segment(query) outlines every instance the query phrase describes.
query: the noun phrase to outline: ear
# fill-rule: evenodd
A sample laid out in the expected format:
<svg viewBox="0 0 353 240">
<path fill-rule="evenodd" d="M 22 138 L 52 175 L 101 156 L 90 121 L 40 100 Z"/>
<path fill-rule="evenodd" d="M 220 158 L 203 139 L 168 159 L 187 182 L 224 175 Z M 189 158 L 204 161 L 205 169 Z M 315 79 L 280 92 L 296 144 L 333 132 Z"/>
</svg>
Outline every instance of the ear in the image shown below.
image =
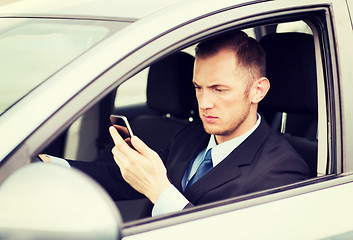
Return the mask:
<svg viewBox="0 0 353 240">
<path fill-rule="evenodd" d="M 252 103 L 259 103 L 266 95 L 270 88 L 270 83 L 268 79 L 264 77 L 261 77 L 255 81 L 252 88 L 253 92 L 252 97 L 251 99 Z"/>
</svg>

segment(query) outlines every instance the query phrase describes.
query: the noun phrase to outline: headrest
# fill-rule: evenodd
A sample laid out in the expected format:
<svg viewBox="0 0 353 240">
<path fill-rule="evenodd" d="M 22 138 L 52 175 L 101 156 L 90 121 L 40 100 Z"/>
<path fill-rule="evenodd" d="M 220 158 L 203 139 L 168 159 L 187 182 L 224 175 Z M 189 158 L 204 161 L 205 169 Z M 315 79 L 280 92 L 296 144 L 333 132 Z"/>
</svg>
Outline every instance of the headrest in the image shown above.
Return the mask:
<svg viewBox="0 0 353 240">
<path fill-rule="evenodd" d="M 281 112 L 292 113 L 312 113 L 317 114 L 317 81 L 315 55 L 313 36 L 305 33 L 277 33 L 269 35 L 263 37 L 260 42 L 266 53 L 266 62 L 267 60 L 266 74 L 271 84 L 270 90 L 261 103 L 261 107 Z"/>
<path fill-rule="evenodd" d="M 152 65 L 151 66 L 149 72 L 147 86 L 147 103 L 150 108 L 163 114 L 170 114 L 177 117 L 189 117 L 191 111 L 196 109 L 196 99 L 194 87 L 192 83 L 193 71 L 194 57 L 184 52 L 178 52 L 159 61 Z"/>
</svg>

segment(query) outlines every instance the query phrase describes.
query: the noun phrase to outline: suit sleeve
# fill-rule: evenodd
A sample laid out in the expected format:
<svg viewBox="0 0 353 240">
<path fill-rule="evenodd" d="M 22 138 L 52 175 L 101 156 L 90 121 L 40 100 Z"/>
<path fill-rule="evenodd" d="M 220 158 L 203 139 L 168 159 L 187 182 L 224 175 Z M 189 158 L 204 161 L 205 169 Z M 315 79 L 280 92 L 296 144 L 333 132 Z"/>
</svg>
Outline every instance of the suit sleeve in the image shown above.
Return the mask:
<svg viewBox="0 0 353 240">
<path fill-rule="evenodd" d="M 114 163 L 94 162 L 87 162 L 67 160 L 72 167 L 79 169 L 91 177 L 99 183 L 109 194 L 115 201 L 119 200 L 123 200 L 143 198 L 144 196 L 131 187 L 123 178 L 120 171 L 119 167 Z"/>
<path fill-rule="evenodd" d="M 110 195 L 114 200 L 127 200 L 131 199 L 144 198 L 145 196 L 141 194 L 134 189 L 124 180 L 122 176 L 119 168 L 117 164 L 113 160 L 111 151 L 110 151 L 113 145 L 111 147 L 106 149 L 99 159 L 102 161 L 89 162 L 77 161 L 72 161 L 68 160 L 69 164 L 74 167 L 82 171 L 87 174 L 99 183 Z M 166 162 L 168 158 L 170 150 L 173 140 L 169 144 L 157 152 L 160 157 L 166 166 Z"/>
<path fill-rule="evenodd" d="M 125 200 L 142 198 L 146 197 L 138 192 L 133 188 L 124 180 L 122 176 L 119 168 L 112 158 L 110 162 L 105 162 L 97 161 L 91 162 L 79 161 L 67 160 L 70 166 L 80 170 L 91 177 L 99 183 L 109 194 L 115 201 L 120 200 Z M 157 152 L 164 162 L 167 159 L 169 151 L 169 146 Z M 105 157 L 108 157 L 108 154 L 105 154 Z M 110 152 L 109 158 L 111 158 L 111 153 Z"/>
</svg>

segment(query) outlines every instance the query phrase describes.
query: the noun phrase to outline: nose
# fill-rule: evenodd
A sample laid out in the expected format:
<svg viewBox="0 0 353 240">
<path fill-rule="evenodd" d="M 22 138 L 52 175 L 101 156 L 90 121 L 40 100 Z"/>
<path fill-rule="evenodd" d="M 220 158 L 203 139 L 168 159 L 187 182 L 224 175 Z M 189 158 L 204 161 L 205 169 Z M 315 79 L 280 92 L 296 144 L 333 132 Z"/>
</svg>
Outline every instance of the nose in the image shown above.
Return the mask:
<svg viewBox="0 0 353 240">
<path fill-rule="evenodd" d="M 206 92 L 208 91 L 204 91 L 201 93 L 199 93 L 195 96 L 197 96 L 198 104 L 200 109 L 205 110 L 211 109 L 215 106 L 214 105 L 211 95 Z"/>
</svg>

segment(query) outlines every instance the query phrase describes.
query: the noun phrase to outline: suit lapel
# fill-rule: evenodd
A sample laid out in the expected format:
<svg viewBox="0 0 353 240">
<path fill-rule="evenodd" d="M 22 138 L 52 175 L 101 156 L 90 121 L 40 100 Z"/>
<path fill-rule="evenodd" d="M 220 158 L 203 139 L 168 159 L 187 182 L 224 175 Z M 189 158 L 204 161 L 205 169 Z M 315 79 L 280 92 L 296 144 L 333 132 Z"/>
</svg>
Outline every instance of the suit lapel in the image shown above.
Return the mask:
<svg viewBox="0 0 353 240">
<path fill-rule="evenodd" d="M 206 148 L 210 137 L 210 135 L 206 134 L 204 134 L 202 138 L 198 141 L 196 146 L 191 151 L 191 149 L 188 151 L 184 151 L 183 154 L 184 157 L 180 158 L 180 161 L 178 161 L 178 168 L 177 166 L 178 171 L 176 171 L 174 176 L 175 180 L 176 186 L 177 189 L 182 192 L 182 187 L 181 183 L 184 176 L 185 172 L 189 166 L 189 165 L 204 148 Z"/>
<path fill-rule="evenodd" d="M 253 134 L 249 136 L 246 140 L 230 153 L 225 159 L 198 181 L 189 187 L 185 195 L 191 203 L 195 203 L 205 194 L 213 189 L 218 187 L 240 176 L 240 172 L 239 167 L 242 166 L 252 164 L 254 158 L 258 150 L 261 146 L 266 140 L 269 134 L 269 129 L 267 125 L 263 119 L 262 120 L 260 126 L 255 130 Z"/>
<path fill-rule="evenodd" d="M 182 192 L 181 182 L 187 168 L 192 160 L 196 158 L 200 151 L 204 149 L 207 145 L 209 141 L 210 135 L 205 132 L 202 125 L 201 121 L 193 123 L 193 127 L 183 135 L 179 141 L 174 143 L 176 147 L 175 149 L 173 148 L 169 154 L 172 158 L 168 162 L 167 166 L 168 172 L 168 176 L 170 180 L 178 190 Z"/>
</svg>

